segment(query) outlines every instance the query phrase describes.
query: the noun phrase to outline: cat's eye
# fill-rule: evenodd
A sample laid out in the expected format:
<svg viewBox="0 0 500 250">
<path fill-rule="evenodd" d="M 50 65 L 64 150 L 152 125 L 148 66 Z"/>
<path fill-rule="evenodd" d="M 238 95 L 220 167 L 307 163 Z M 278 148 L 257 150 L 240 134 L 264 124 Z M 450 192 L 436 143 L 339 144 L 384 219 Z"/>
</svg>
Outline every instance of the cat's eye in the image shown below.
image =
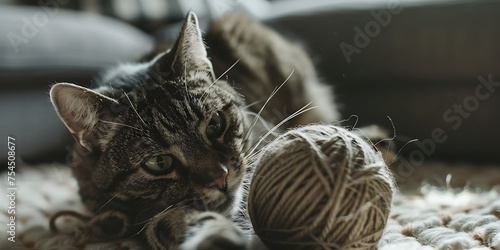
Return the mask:
<svg viewBox="0 0 500 250">
<path fill-rule="evenodd" d="M 159 155 L 161 156 L 156 156 L 149 159 L 144 163 L 145 167 L 151 172 L 155 174 L 167 174 L 173 171 L 175 167 L 176 161 L 176 160 L 173 156 L 169 155 Z"/>
<path fill-rule="evenodd" d="M 226 121 L 223 113 L 219 111 L 220 112 L 218 112 L 212 116 L 206 129 L 206 134 L 208 138 L 212 140 L 218 138 L 222 135 L 225 130 L 226 126 Z"/>
</svg>

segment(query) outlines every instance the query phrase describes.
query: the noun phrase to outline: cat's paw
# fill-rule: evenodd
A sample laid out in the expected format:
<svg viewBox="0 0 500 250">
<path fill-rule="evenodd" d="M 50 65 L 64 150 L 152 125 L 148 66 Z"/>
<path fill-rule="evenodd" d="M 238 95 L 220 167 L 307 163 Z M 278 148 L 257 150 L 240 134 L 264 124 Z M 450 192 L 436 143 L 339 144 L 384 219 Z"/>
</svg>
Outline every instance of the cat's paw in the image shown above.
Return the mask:
<svg viewBox="0 0 500 250">
<path fill-rule="evenodd" d="M 179 247 L 180 250 L 235 250 L 246 249 L 247 243 L 246 238 L 230 220 L 219 214 L 211 212 L 204 212 L 196 215 L 193 219 L 191 224 L 189 224 L 185 234 L 184 241 Z"/>
</svg>

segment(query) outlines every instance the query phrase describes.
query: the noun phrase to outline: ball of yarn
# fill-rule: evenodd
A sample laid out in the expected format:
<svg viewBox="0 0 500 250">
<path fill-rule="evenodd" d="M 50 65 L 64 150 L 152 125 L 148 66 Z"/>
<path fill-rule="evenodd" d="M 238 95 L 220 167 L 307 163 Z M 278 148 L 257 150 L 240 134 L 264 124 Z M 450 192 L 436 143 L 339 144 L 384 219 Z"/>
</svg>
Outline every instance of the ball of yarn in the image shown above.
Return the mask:
<svg viewBox="0 0 500 250">
<path fill-rule="evenodd" d="M 374 247 L 381 237 L 389 215 L 393 192 L 393 179 L 380 154 L 373 145 L 366 142 L 351 131 L 331 125 L 310 125 L 286 132 L 264 148 L 261 156 L 256 162 L 256 169 L 252 179 L 248 200 L 248 210 L 255 232 L 270 249 L 369 249 Z"/>
</svg>

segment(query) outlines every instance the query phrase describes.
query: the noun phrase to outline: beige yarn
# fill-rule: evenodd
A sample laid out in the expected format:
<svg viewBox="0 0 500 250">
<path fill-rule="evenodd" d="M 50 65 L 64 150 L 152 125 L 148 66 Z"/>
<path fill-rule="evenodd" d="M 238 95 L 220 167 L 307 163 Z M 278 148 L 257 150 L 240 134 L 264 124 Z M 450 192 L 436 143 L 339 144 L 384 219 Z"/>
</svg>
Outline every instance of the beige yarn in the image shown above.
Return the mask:
<svg viewBox="0 0 500 250">
<path fill-rule="evenodd" d="M 272 249 L 373 249 L 381 237 L 389 215 L 393 192 L 393 181 L 380 153 L 375 150 L 373 146 L 348 130 L 330 125 L 310 125 L 289 131 L 276 139 L 266 147 L 260 159 L 256 162 L 257 168 L 251 183 L 248 204 L 250 217 L 255 230 L 264 243 Z"/>
</svg>

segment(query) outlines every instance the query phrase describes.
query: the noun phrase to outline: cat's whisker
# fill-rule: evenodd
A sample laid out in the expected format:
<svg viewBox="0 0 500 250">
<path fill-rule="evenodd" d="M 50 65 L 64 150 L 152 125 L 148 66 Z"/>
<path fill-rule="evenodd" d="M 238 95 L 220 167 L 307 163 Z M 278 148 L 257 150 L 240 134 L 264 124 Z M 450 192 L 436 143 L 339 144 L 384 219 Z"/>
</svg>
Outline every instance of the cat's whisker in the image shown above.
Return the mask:
<svg viewBox="0 0 500 250">
<path fill-rule="evenodd" d="M 247 141 L 257 122 L 257 121 L 261 114 L 264 109 L 268 103 L 274 96 L 284 85 L 291 77 L 293 74 L 295 70 L 293 68 L 291 72 L 289 75 L 283 82 L 283 83 L 273 90 L 272 92 L 266 101 L 257 114 L 257 115 L 249 128 L 246 133 L 243 140 L 244 144 L 245 146 L 247 142 Z"/>
<path fill-rule="evenodd" d="M 135 108 L 126 92 L 122 89 L 122 91 L 126 97 L 130 104 L 130 105 L 143 124 L 147 127 L 148 127 L 147 125 L 139 114 L 137 110 Z"/>
<path fill-rule="evenodd" d="M 251 165 L 255 163 L 259 157 L 259 155 L 263 153 L 264 152 L 264 148 L 260 148 L 251 155 L 245 155 L 245 159 L 247 159 L 249 165 Z"/>
<path fill-rule="evenodd" d="M 112 197 L 106 202 L 98 209 L 93 213 L 96 214 L 101 210 L 113 200 L 118 196 L 116 195 L 115 195 Z"/>
<path fill-rule="evenodd" d="M 142 221 L 134 223 L 136 224 L 134 225 L 139 225 L 144 223 L 145 224 L 152 222 L 150 221 L 153 220 L 156 215 L 152 217 Z M 142 230 L 141 228 L 140 232 Z"/>
<path fill-rule="evenodd" d="M 258 116 L 255 112 L 247 111 L 243 113 L 254 116 L 260 121 L 267 131 L 271 130 L 271 128 L 267 122 L 260 116 Z"/>
<path fill-rule="evenodd" d="M 143 131 L 143 129 L 140 129 L 136 127 L 128 125 L 121 123 L 108 121 L 100 119 L 99 121 L 104 123 L 116 125 L 123 126 L 138 130 L 139 131 Z"/>
<path fill-rule="evenodd" d="M 250 109 L 248 108 L 252 107 L 257 104 L 263 101 L 258 100 L 260 101 L 256 101 L 247 105 L 242 108 L 243 110 Z"/>
<path fill-rule="evenodd" d="M 153 216 L 152 218 L 148 219 L 138 232 L 137 232 L 129 237 L 130 238 L 132 238 L 138 235 L 143 231 L 144 231 L 144 229 L 148 227 L 154 218 Z"/>
<path fill-rule="evenodd" d="M 240 60 L 241 59 L 239 59 L 234 62 L 236 63 L 234 63 L 225 71 L 213 82 L 208 86 L 204 93 L 201 97 L 200 99 L 204 99 L 205 95 L 207 95 L 210 88 L 217 83 L 218 79 L 219 80 L 233 68 Z"/>
<path fill-rule="evenodd" d="M 313 103 L 311 102 L 295 112 L 291 115 L 284 119 L 265 134 L 260 136 L 257 142 L 252 148 L 248 155 L 252 155 L 252 154 L 255 150 L 262 142 L 264 140 L 277 129 L 285 123 L 301 114 L 302 114 L 313 109 L 317 108 L 317 106 L 309 107 L 307 107 Z"/>
<path fill-rule="evenodd" d="M 219 80 L 225 75 L 238 63 L 239 63 L 240 59 L 237 60 L 225 71 L 212 83 L 211 84 L 208 88 L 209 88 L 216 84 L 218 80 Z M 206 92 L 209 90 L 207 89 L 205 92 Z"/>
<path fill-rule="evenodd" d="M 156 218 L 165 214 L 173 208 L 173 205 L 171 205 L 167 207 L 166 208 L 159 212 L 155 215 L 150 218 L 140 222 L 135 223 L 138 225 L 144 223 L 146 223 L 154 219 L 155 218 Z"/>
<path fill-rule="evenodd" d="M 165 214 L 169 211 L 171 211 L 171 209 L 173 206 L 174 205 L 170 205 L 160 212 L 159 213 L 144 221 L 136 223 L 138 225 L 144 223 L 144 224 L 139 231 L 131 236 L 130 238 L 134 237 L 140 234 L 145 228 L 149 226 L 154 219 Z"/>
</svg>

